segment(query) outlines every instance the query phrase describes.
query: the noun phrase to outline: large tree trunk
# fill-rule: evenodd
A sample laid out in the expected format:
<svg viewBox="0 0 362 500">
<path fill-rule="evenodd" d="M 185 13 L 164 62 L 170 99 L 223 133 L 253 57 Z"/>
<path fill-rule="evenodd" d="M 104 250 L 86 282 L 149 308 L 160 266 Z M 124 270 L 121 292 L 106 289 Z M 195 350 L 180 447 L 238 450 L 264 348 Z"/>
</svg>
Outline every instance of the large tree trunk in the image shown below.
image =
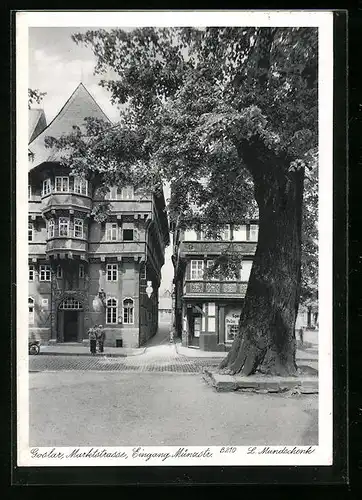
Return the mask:
<svg viewBox="0 0 362 500">
<path fill-rule="evenodd" d="M 254 374 L 257 369 L 264 373 L 283 376 L 296 374 L 295 347 L 295 322 L 298 309 L 300 290 L 302 198 L 304 171 L 288 172 L 287 165 L 261 168 L 260 165 L 253 173 L 256 199 L 259 207 L 259 238 L 246 295 L 240 316 L 239 333 L 227 356 L 220 365 L 220 369 L 225 368 L 228 373 Z"/>
</svg>

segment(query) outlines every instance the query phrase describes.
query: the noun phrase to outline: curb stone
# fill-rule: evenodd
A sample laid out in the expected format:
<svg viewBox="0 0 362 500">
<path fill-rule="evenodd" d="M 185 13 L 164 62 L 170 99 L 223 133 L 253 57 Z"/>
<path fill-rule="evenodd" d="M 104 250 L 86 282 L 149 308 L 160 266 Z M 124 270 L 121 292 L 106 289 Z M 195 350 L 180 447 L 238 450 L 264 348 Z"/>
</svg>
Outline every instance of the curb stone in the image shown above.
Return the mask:
<svg viewBox="0 0 362 500">
<path fill-rule="evenodd" d="M 208 384 L 213 386 L 219 392 L 230 392 L 239 390 L 247 392 L 252 392 L 265 394 L 268 393 L 278 393 L 296 390 L 295 391 L 302 394 L 314 394 L 318 393 L 318 377 L 272 377 L 268 378 L 260 376 L 245 377 L 239 376 L 234 376 L 221 374 L 205 369 L 203 373 L 203 377 Z"/>
</svg>

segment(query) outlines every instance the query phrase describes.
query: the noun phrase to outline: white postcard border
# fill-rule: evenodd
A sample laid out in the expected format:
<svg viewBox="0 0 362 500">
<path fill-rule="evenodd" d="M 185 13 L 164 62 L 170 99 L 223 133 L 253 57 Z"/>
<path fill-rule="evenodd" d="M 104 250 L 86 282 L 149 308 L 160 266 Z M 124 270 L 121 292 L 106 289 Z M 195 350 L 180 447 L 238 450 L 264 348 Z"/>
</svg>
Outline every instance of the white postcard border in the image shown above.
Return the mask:
<svg viewBox="0 0 362 500">
<path fill-rule="evenodd" d="M 326 11 L 157 11 L 150 12 L 118 11 L 60 11 L 44 12 L 18 11 L 16 26 L 16 55 L 17 141 L 16 156 L 17 248 L 16 252 L 17 266 L 17 400 L 18 466 L 50 466 L 173 465 L 201 466 L 210 465 L 332 465 L 333 398 L 332 359 L 332 257 L 333 235 L 332 231 L 333 211 L 332 189 L 333 167 L 333 13 Z M 27 197 L 28 147 L 27 143 L 28 27 L 73 27 L 192 26 L 232 26 L 314 26 L 319 28 L 319 282 L 319 323 L 322 334 L 319 338 L 319 402 L 318 423 L 319 445 L 310 447 L 296 446 L 261 446 L 235 447 L 235 451 L 222 453 L 220 446 L 200 447 L 184 446 L 188 453 L 198 453 L 203 456 L 182 456 L 181 447 L 144 447 L 136 442 L 134 447 L 111 448 L 93 447 L 52 448 L 29 448 L 29 390 L 27 337 L 28 327 L 27 299 L 28 295 L 27 238 Z M 146 457 L 132 456 L 136 448 L 141 448 Z M 148 454 L 157 454 L 147 459 Z M 115 458 L 108 457 L 114 452 Z M 121 453 L 127 454 L 127 460 Z M 263 452 L 265 447 L 270 449 Z"/>
</svg>

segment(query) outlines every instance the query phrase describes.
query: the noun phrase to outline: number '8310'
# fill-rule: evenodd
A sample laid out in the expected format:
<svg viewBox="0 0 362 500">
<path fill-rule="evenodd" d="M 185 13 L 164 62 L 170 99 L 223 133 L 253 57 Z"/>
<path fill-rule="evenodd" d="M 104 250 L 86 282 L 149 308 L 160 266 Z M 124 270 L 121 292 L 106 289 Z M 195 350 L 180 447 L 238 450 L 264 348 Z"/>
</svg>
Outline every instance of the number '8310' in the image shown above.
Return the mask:
<svg viewBox="0 0 362 500">
<path fill-rule="evenodd" d="M 237 449 L 236 447 L 221 447 L 220 452 L 221 453 L 235 453 Z"/>
</svg>

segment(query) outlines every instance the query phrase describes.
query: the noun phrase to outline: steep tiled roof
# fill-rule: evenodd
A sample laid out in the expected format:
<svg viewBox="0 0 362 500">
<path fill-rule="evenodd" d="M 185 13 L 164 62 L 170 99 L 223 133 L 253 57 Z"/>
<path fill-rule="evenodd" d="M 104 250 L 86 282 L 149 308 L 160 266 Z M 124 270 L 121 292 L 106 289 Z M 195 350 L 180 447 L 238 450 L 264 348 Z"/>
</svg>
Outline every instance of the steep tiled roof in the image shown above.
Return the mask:
<svg viewBox="0 0 362 500">
<path fill-rule="evenodd" d="M 42 163 L 48 161 L 59 161 L 61 154 L 53 149 L 46 148 L 44 141 L 45 137 L 49 136 L 58 138 L 65 134 L 72 132 L 72 127 L 76 125 L 82 127 L 84 123 L 84 119 L 88 117 L 96 118 L 111 122 L 81 82 L 78 86 L 58 114 L 46 128 L 29 143 L 29 149 L 34 156 L 29 165 L 29 171 Z"/>
<path fill-rule="evenodd" d="M 44 111 L 41 109 L 29 109 L 28 112 L 28 143 L 32 142 L 47 126 Z"/>
</svg>

